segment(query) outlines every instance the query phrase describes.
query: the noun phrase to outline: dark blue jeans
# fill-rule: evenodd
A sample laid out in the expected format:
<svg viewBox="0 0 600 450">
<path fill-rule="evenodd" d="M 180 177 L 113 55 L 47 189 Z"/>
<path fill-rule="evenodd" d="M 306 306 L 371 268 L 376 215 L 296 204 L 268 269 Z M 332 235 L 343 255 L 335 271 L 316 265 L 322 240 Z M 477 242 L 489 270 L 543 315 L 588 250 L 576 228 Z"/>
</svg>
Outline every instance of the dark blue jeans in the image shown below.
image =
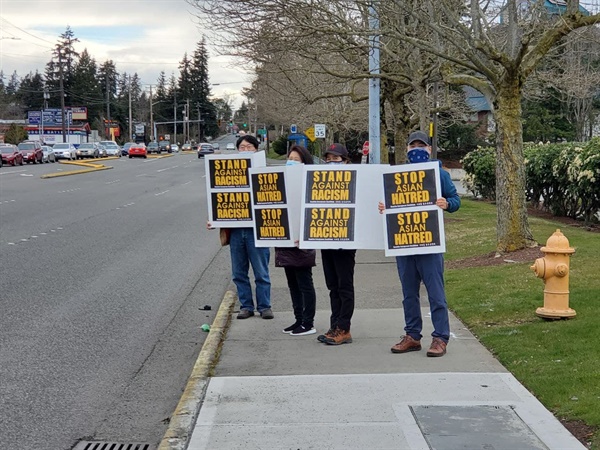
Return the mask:
<svg viewBox="0 0 600 450">
<path fill-rule="evenodd" d="M 354 276 L 355 258 L 356 250 L 343 250 L 323 249 L 321 252 L 323 268 L 327 288 L 330 290 L 330 298 L 331 310 L 330 325 L 332 329 L 338 327 L 349 332 L 353 314 L 355 301 L 354 282 Z"/>
<path fill-rule="evenodd" d="M 249 277 L 249 267 L 251 263 L 255 279 L 256 291 L 256 309 L 260 312 L 271 308 L 271 285 L 269 273 L 270 248 L 257 248 L 255 244 L 253 230 L 252 228 L 232 228 L 230 238 L 230 247 L 233 281 L 236 286 L 242 310 L 254 311 L 255 309 L 252 294 L 252 289 Z"/>
<path fill-rule="evenodd" d="M 427 290 L 430 306 L 431 316 L 434 330 L 431 336 L 440 338 L 448 343 L 450 330 L 449 326 L 448 309 L 445 295 L 443 274 L 444 268 L 443 254 L 427 254 L 423 255 L 401 256 L 396 257 L 397 266 L 404 296 L 403 305 L 405 320 L 405 333 L 417 340 L 421 340 L 422 322 L 419 291 L 422 280 Z"/>
<path fill-rule="evenodd" d="M 308 328 L 312 328 L 314 324 L 314 320 L 316 307 L 316 295 L 312 275 L 312 267 L 306 267 L 300 268 L 284 267 L 285 272 L 292 301 L 294 314 L 296 321 Z"/>
</svg>

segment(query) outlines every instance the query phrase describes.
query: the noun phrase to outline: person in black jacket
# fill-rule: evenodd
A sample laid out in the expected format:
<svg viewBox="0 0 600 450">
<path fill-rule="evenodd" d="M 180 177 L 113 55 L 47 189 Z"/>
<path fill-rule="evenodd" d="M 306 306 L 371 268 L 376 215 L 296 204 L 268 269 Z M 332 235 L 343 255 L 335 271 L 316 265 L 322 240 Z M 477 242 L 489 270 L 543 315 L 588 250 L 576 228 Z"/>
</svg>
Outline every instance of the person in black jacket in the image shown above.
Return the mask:
<svg viewBox="0 0 600 450">
<path fill-rule="evenodd" d="M 288 247 L 284 248 L 275 248 L 275 266 L 284 268 L 292 301 L 295 320 L 293 324 L 285 328 L 283 332 L 295 337 L 317 333 L 314 327 L 314 320 L 316 308 L 316 295 L 312 275 L 312 269 L 316 264 L 316 251 L 300 249 L 296 247 Z M 302 146 L 294 145 L 289 149 L 287 165 L 302 164 L 313 164 L 313 156 Z"/>
</svg>

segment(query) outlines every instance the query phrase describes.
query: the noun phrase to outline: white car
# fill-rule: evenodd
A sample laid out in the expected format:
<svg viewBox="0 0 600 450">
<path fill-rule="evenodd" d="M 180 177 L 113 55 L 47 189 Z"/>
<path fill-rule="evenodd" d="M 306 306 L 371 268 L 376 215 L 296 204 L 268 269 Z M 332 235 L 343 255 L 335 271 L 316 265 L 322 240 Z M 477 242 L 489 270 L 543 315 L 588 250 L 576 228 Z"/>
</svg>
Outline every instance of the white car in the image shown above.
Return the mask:
<svg viewBox="0 0 600 450">
<path fill-rule="evenodd" d="M 52 163 L 56 162 L 56 156 L 54 150 L 51 146 L 42 146 L 43 156 L 43 162 Z"/>
<path fill-rule="evenodd" d="M 176 144 L 172 144 L 171 147 L 172 152 L 174 152 L 178 153 L 179 151 L 179 146 Z"/>
<path fill-rule="evenodd" d="M 71 143 L 56 143 L 53 148 L 56 158 L 60 159 L 64 159 L 75 160 L 77 157 L 76 150 L 75 146 Z"/>
<path fill-rule="evenodd" d="M 229 143 L 226 145 L 226 149 L 229 150 L 235 150 L 236 148 L 234 143 Z"/>
<path fill-rule="evenodd" d="M 120 158 L 121 156 L 121 149 L 119 145 L 114 141 L 101 141 L 100 144 L 101 145 L 106 149 L 107 156 L 115 156 Z"/>
</svg>

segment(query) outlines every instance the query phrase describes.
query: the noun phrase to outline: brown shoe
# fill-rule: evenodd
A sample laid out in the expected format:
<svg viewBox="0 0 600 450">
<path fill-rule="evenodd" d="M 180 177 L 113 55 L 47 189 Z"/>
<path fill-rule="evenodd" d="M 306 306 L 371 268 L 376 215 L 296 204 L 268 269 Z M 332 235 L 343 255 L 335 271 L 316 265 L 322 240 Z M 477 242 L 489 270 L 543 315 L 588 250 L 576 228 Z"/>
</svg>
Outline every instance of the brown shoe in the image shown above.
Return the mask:
<svg viewBox="0 0 600 450">
<path fill-rule="evenodd" d="M 391 349 L 391 353 L 404 353 L 414 351 L 420 351 L 421 347 L 420 340 L 417 340 L 408 335 L 402 337 L 400 342 L 394 345 Z"/>
<path fill-rule="evenodd" d="M 428 351 L 427 352 L 427 356 L 430 357 L 439 357 L 443 356 L 446 352 L 446 350 L 447 344 L 440 338 L 433 338 L 431 345 Z"/>
<path fill-rule="evenodd" d="M 346 343 L 352 343 L 352 338 L 349 330 L 344 330 L 337 328 L 330 337 L 326 338 L 324 342 L 330 345 L 338 345 Z"/>
<path fill-rule="evenodd" d="M 330 328 L 326 333 L 318 336 L 317 339 L 320 342 L 325 343 L 326 339 L 332 337 L 336 329 L 334 328 Z"/>
</svg>

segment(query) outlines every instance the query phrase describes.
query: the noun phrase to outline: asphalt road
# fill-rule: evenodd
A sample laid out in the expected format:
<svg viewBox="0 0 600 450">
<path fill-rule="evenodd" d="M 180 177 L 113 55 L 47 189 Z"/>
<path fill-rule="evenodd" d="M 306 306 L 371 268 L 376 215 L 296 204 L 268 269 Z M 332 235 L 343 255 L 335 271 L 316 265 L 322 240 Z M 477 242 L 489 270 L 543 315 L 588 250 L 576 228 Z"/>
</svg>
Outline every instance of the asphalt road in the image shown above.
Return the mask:
<svg viewBox="0 0 600 450">
<path fill-rule="evenodd" d="M 79 440 L 158 443 L 166 430 L 169 416 L 175 408 L 206 335 L 200 325 L 211 322 L 230 280 L 228 252 L 221 249 L 217 233 L 206 230 L 206 194 L 203 162 L 194 154 L 178 154 L 162 159 L 137 159 L 99 160 L 114 169 L 42 180 L 43 174 L 75 169 L 61 163 L 0 168 L 0 449 L 23 450 L 71 450 Z M 212 311 L 201 309 L 210 304 Z"/>
</svg>

